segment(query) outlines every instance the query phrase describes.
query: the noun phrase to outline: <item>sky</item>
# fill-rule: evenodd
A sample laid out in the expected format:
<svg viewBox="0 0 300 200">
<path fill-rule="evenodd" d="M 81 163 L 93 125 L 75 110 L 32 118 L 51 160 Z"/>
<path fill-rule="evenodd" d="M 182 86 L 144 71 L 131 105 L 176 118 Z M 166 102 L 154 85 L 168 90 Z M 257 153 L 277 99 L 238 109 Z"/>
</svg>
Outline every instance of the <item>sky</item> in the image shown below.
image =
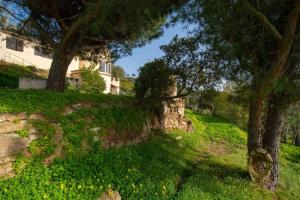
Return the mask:
<svg viewBox="0 0 300 200">
<path fill-rule="evenodd" d="M 170 27 L 164 31 L 164 34 L 160 37 L 152 41 L 148 44 L 140 48 L 136 48 L 132 50 L 132 55 L 120 58 L 113 64 L 123 67 L 127 74 L 131 75 L 132 74 L 138 74 L 138 68 L 142 66 L 146 63 L 162 56 L 163 54 L 159 47 L 162 45 L 168 44 L 172 39 L 173 37 L 177 35 L 180 37 L 187 36 L 190 28 L 189 29 L 189 25 L 186 29 L 184 24 L 177 24 L 176 26 Z"/>
</svg>

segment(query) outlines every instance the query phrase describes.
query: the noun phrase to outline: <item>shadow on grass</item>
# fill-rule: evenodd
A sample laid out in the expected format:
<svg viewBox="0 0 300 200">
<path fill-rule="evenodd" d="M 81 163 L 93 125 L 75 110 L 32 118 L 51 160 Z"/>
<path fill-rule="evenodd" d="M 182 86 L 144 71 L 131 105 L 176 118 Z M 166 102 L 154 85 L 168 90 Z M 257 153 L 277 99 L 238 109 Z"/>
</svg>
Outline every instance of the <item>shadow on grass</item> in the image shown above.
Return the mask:
<svg viewBox="0 0 300 200">
<path fill-rule="evenodd" d="M 216 188 L 215 183 L 225 181 L 225 184 L 232 184 L 237 185 L 241 182 L 248 182 L 248 178 L 245 172 L 240 169 L 233 168 L 206 160 L 201 160 L 197 163 L 193 162 L 198 153 L 192 146 L 183 145 L 167 134 L 153 135 L 150 140 L 142 144 L 138 145 L 104 151 L 99 148 L 99 144 L 95 143 L 90 153 L 79 156 L 77 155 L 66 155 L 66 159 L 62 160 L 57 160 L 53 165 L 48 168 L 43 167 L 38 160 L 29 165 L 22 174 L 14 178 L 0 182 L 0 199 L 18 199 L 20 196 L 23 199 L 41 199 L 47 197 L 50 199 L 97 199 L 103 191 L 107 190 L 109 187 L 120 192 L 122 199 L 171 199 L 176 197 L 180 197 L 182 192 L 186 191 L 186 186 L 191 185 L 213 195 Z M 238 179 L 238 182 L 227 181 L 233 179 Z"/>
</svg>

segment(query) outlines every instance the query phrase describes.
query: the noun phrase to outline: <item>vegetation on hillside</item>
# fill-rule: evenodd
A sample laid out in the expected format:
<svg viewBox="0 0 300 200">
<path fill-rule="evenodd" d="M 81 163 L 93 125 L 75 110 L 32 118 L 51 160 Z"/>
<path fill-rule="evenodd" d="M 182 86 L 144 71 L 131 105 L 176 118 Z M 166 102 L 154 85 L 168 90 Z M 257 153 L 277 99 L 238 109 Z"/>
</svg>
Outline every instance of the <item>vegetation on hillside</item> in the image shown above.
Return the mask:
<svg viewBox="0 0 300 200">
<path fill-rule="evenodd" d="M 19 77 L 24 76 L 38 78 L 44 77 L 46 74 L 47 73 L 46 70 L 44 70 L 38 69 L 33 66 L 23 66 L 15 64 L 8 63 L 1 61 L 0 64 L 0 88 L 18 88 L 18 85 Z"/>
<path fill-rule="evenodd" d="M 105 80 L 99 74 L 98 70 L 95 70 L 95 65 L 94 65 L 89 66 L 89 67 L 81 69 L 80 76 L 81 74 L 81 81 L 80 85 L 79 90 L 84 93 L 101 93 L 105 90 L 106 86 Z"/>
<path fill-rule="evenodd" d="M 246 133 L 234 125 L 227 122 L 222 119 L 198 114 L 187 110 L 187 117 L 193 121 L 194 132 L 189 134 L 178 130 L 168 134 L 153 130 L 151 138 L 142 144 L 107 150 L 101 149 L 101 141 L 93 141 L 93 134 L 83 129 L 83 124 L 88 122 L 83 119 L 87 116 L 97 119 L 90 125 L 99 127 L 114 126 L 123 129 L 129 128 L 133 131 L 136 124 L 143 124 L 143 112 L 130 107 L 135 99 L 128 97 L 109 95 L 96 95 L 80 94 L 69 91 L 63 94 L 44 91 L 27 91 L 5 90 L 1 89 L 0 94 L 0 113 L 7 112 L 17 112 L 42 113 L 52 119 L 60 122 L 64 131 L 64 157 L 56 160 L 50 167 L 43 167 L 41 154 L 28 160 L 26 168 L 19 171 L 19 175 L 13 178 L 0 181 L 0 199 L 46 199 L 97 199 L 101 193 L 110 189 L 119 191 L 123 199 L 176 199 L 187 200 L 210 199 L 256 199 L 272 199 L 276 196 L 284 200 L 299 199 L 300 195 L 299 180 L 300 166 L 299 159 L 300 153 L 299 148 L 284 144 L 281 151 L 281 177 L 277 193 L 271 193 L 261 189 L 251 182 L 246 170 Z M 93 103 L 92 108 L 84 108 L 67 116 L 62 116 L 63 108 L 71 104 L 84 101 Z M 49 136 L 51 131 L 47 124 L 39 124 L 39 128 Z M 87 138 L 91 148 L 86 149 L 81 147 L 83 138 Z M 34 146 L 30 146 L 31 151 L 35 150 Z M 51 143 L 41 143 L 47 146 Z M 43 137 L 39 142 L 45 141 Z M 23 161 L 20 156 L 19 163 Z"/>
</svg>

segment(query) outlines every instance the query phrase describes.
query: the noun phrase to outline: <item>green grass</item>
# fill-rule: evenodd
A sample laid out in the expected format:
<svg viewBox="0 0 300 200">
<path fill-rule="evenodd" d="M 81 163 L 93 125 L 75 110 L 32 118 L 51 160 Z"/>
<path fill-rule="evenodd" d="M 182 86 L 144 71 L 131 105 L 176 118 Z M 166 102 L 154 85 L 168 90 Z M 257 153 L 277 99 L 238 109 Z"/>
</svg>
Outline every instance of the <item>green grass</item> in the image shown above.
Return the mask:
<svg viewBox="0 0 300 200">
<path fill-rule="evenodd" d="M 168 134 L 153 130 L 151 138 L 147 141 L 141 144 L 105 151 L 101 149 L 101 142 L 92 142 L 93 134 L 84 128 L 87 123 L 90 127 L 115 128 L 119 130 L 126 129 L 131 130 L 135 135 L 148 114 L 134 107 L 133 99 L 127 97 L 108 95 L 86 95 L 73 92 L 67 92 L 63 94 L 43 91 L 30 91 L 0 90 L 0 112 L 15 112 L 44 113 L 52 119 L 60 122 L 64 131 L 64 158 L 58 159 L 49 167 L 44 167 L 41 163 L 42 157 L 54 150 L 48 137 L 54 134 L 49 125 L 41 122 L 35 122 L 43 137 L 29 149 L 35 153 L 42 144 L 46 147 L 43 154 L 38 154 L 33 158 L 27 161 L 28 165 L 17 177 L 0 181 L 0 199 L 96 199 L 109 188 L 119 191 L 123 199 L 135 200 L 139 199 L 150 200 L 162 199 L 179 200 L 188 200 L 211 199 L 215 200 L 236 199 L 272 199 L 275 195 L 281 200 L 300 199 L 300 166 L 299 161 L 300 149 L 289 145 L 283 145 L 281 151 L 281 178 L 277 193 L 273 194 L 261 189 L 251 182 L 246 170 L 246 133 L 235 126 L 221 119 L 197 114 L 187 110 L 187 117 L 193 121 L 194 132 L 190 134 L 178 130 Z M 94 103 L 93 108 L 83 109 L 66 117 L 61 114 L 64 107 L 73 103 L 87 101 Z M 81 143 L 86 137 L 90 146 L 88 150 L 81 149 Z M 25 158 L 19 158 L 16 165 L 20 167 Z M 86 117 L 91 117 L 93 121 L 87 121 Z"/>
</svg>

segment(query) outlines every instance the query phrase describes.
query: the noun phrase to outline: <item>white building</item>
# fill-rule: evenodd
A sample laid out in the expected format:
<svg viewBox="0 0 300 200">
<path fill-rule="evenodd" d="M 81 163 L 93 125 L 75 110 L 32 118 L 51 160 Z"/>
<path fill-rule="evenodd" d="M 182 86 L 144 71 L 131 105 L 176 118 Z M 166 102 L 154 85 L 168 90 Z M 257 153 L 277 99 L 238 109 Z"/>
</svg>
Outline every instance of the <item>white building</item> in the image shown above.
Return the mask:
<svg viewBox="0 0 300 200">
<path fill-rule="evenodd" d="M 2 32 L 0 35 L 0 60 L 11 63 L 19 64 L 29 66 L 27 65 L 34 66 L 40 69 L 49 70 L 52 62 L 51 54 L 45 52 L 34 43 L 27 40 L 24 37 L 10 33 L 6 33 Z M 106 84 L 106 88 L 104 93 L 110 93 L 119 94 L 119 90 L 120 84 L 119 80 L 111 76 L 112 66 L 109 58 L 105 58 L 104 55 L 99 61 L 96 66 L 99 71 L 99 75 L 104 78 Z M 69 65 L 67 73 L 67 77 L 78 79 L 80 83 L 80 76 L 79 71 L 82 67 L 90 65 L 90 62 L 81 60 L 76 56 Z"/>
</svg>

